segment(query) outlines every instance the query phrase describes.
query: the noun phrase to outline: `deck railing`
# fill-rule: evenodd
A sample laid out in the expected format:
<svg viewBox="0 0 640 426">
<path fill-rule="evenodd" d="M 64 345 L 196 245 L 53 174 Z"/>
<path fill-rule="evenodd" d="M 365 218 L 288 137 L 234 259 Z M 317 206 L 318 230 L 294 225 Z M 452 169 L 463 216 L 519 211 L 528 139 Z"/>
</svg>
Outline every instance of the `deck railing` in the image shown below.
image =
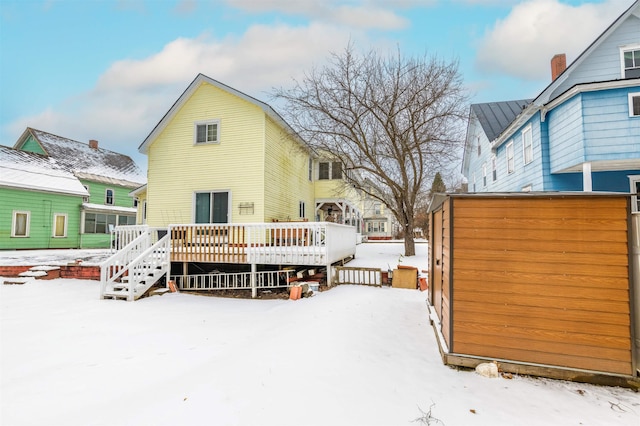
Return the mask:
<svg viewBox="0 0 640 426">
<path fill-rule="evenodd" d="M 170 226 L 172 261 L 225 263 L 326 265 L 354 255 L 356 244 L 356 231 L 354 227 L 325 222 L 277 222 L 273 223 L 227 224 L 190 224 Z"/>
</svg>

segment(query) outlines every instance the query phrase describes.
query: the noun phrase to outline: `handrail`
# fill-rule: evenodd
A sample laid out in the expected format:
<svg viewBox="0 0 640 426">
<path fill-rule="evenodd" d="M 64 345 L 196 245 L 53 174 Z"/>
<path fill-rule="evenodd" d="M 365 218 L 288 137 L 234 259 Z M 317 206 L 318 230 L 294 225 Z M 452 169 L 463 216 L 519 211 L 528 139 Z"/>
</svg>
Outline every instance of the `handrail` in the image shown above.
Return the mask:
<svg viewBox="0 0 640 426">
<path fill-rule="evenodd" d="M 145 250 L 132 261 L 128 265 L 128 271 L 136 271 L 137 267 L 151 259 L 152 261 L 147 264 L 148 269 L 153 270 L 159 265 L 161 265 L 168 260 L 169 252 L 169 236 L 165 235 L 154 244 Z M 134 300 L 134 288 L 140 283 L 142 274 L 138 273 L 129 274 L 128 290 L 129 300 Z M 156 255 L 158 249 L 162 249 L 162 256 L 158 257 Z"/>
</svg>

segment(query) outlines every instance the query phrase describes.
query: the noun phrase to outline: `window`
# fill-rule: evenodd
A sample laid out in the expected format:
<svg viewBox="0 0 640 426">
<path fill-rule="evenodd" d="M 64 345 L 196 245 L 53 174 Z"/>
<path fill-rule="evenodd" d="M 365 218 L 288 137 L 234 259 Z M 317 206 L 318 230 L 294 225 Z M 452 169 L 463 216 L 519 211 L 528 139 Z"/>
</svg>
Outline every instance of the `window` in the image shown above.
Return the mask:
<svg viewBox="0 0 640 426">
<path fill-rule="evenodd" d="M 514 152 L 513 143 L 512 141 L 507 144 L 506 148 L 507 170 L 508 173 L 513 173 L 515 170 L 515 165 Z"/>
<path fill-rule="evenodd" d="M 485 163 L 483 163 L 482 166 L 482 170 L 483 186 L 486 187 L 487 185 L 487 168 Z"/>
<path fill-rule="evenodd" d="M 321 162 L 320 164 L 319 162 L 319 180 L 328 180 L 329 178 L 330 163 L 325 162 Z"/>
<path fill-rule="evenodd" d="M 114 214 L 110 214 L 90 213 L 85 213 L 84 228 L 84 233 L 91 234 L 104 234 L 109 233 L 109 228 L 115 227 L 118 219 L 118 216 Z"/>
<path fill-rule="evenodd" d="M 628 79 L 631 78 L 636 78 L 640 77 L 640 45 L 635 45 L 633 46 L 629 46 L 620 50 L 621 54 L 622 64 L 622 78 Z"/>
<path fill-rule="evenodd" d="M 374 214 L 377 215 L 381 215 L 382 213 L 382 208 L 381 203 L 374 203 Z"/>
<path fill-rule="evenodd" d="M 472 192 L 476 193 L 476 177 L 475 172 L 472 177 Z"/>
<path fill-rule="evenodd" d="M 299 218 L 305 218 L 306 216 L 306 204 L 304 201 L 300 201 L 299 204 Z"/>
<path fill-rule="evenodd" d="M 481 155 L 481 150 L 480 137 L 477 137 L 477 156 L 480 157 Z"/>
<path fill-rule="evenodd" d="M 145 200 L 143 201 L 142 212 L 142 219 L 143 223 L 146 223 L 147 217 L 147 201 Z"/>
<path fill-rule="evenodd" d="M 114 205 L 114 191 L 111 189 L 106 189 L 105 192 L 105 205 Z"/>
<path fill-rule="evenodd" d="M 194 144 L 212 144 L 219 143 L 220 138 L 219 131 L 220 131 L 219 120 L 209 120 L 211 121 L 195 122 L 194 140 Z"/>
<path fill-rule="evenodd" d="M 117 222 L 119 226 L 135 225 L 136 223 L 136 219 L 135 215 L 118 215 L 118 217 Z"/>
<path fill-rule="evenodd" d="M 386 222 L 382 221 L 370 221 L 372 222 L 367 222 L 367 232 L 369 233 L 386 232 Z"/>
<path fill-rule="evenodd" d="M 334 162 L 333 161 L 331 169 L 332 168 L 331 178 L 335 180 L 336 179 L 342 179 L 342 164 L 339 162 Z"/>
<path fill-rule="evenodd" d="M 13 211 L 13 217 L 11 235 L 13 237 L 29 237 L 30 223 L 30 211 Z"/>
<path fill-rule="evenodd" d="M 53 221 L 53 238 L 63 238 L 67 237 L 67 221 L 68 219 L 67 214 L 63 214 L 55 213 Z"/>
<path fill-rule="evenodd" d="M 136 196 L 133 200 L 133 206 L 134 208 L 138 207 L 139 201 L 139 200 Z"/>
<path fill-rule="evenodd" d="M 229 213 L 229 192 L 200 192 L 195 194 L 195 223 L 228 223 Z"/>
<path fill-rule="evenodd" d="M 533 161 L 532 135 L 532 130 L 530 124 L 527 128 L 522 131 L 523 148 L 523 152 L 524 164 L 528 164 Z"/>
<path fill-rule="evenodd" d="M 493 154 L 491 158 L 492 176 L 492 180 L 495 181 L 497 180 L 497 162 L 495 154 L 494 156 Z"/>
<path fill-rule="evenodd" d="M 310 156 L 308 162 L 308 180 L 311 181 L 313 180 L 313 160 Z"/>
<path fill-rule="evenodd" d="M 628 97 L 629 103 L 629 116 L 632 117 L 640 117 L 640 92 L 638 93 L 629 93 Z"/>
</svg>

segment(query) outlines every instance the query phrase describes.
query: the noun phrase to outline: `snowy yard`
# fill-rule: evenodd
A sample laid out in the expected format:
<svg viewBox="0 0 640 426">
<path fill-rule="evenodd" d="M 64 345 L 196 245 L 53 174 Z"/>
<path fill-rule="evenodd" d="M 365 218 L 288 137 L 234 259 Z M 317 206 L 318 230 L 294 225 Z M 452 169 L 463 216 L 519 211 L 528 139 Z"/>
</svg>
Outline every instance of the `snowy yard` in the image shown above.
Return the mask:
<svg viewBox="0 0 640 426">
<path fill-rule="evenodd" d="M 426 294 L 415 290 L 342 286 L 299 301 L 230 299 L 183 294 L 167 294 L 129 302 L 98 299 L 98 282 L 61 279 L 0 286 L 1 355 L 0 424 L 6 425 L 409 425 L 431 409 L 430 425 L 639 425 L 640 396 L 631 390 L 525 377 L 487 379 L 471 371 L 458 371 L 442 364 L 425 305 Z M 402 251 L 402 244 L 382 243 L 359 245 L 356 260 L 349 266 L 395 266 Z M 426 268 L 426 244 L 419 244 L 416 258 L 403 258 L 401 263 Z"/>
</svg>

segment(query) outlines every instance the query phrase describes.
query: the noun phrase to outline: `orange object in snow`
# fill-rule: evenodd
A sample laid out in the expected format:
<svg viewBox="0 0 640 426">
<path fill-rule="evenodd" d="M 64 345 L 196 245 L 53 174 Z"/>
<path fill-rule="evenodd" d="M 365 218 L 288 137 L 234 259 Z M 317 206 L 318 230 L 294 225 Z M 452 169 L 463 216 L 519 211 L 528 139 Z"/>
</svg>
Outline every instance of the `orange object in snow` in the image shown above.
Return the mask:
<svg viewBox="0 0 640 426">
<path fill-rule="evenodd" d="M 292 286 L 290 290 L 290 300 L 297 300 L 301 298 L 302 287 L 298 286 Z"/>
</svg>

